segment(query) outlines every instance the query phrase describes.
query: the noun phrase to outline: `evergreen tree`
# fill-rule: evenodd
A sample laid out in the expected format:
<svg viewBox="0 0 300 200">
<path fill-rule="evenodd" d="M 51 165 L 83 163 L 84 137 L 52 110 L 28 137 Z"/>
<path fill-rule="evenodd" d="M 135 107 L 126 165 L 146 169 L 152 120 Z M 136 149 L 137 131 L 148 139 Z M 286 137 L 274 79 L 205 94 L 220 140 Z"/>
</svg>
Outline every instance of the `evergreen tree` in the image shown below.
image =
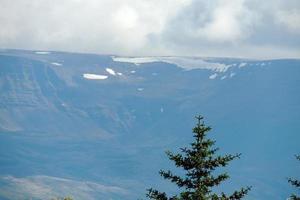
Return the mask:
<svg viewBox="0 0 300 200">
<path fill-rule="evenodd" d="M 180 194 L 169 198 L 166 193 L 153 189 L 148 189 L 147 197 L 151 199 L 160 200 L 230 200 L 241 199 L 248 193 L 251 188 L 250 187 L 242 188 L 238 191 L 233 192 L 231 195 L 227 195 L 223 192 L 219 195 L 212 192 L 212 188 L 220 184 L 230 176 L 226 173 L 223 173 L 216 176 L 213 173 L 216 168 L 220 167 L 224 167 L 231 161 L 240 157 L 241 154 L 220 156 L 215 155 L 219 149 L 213 147 L 216 142 L 206 138 L 206 137 L 211 128 L 205 125 L 201 116 L 197 116 L 198 123 L 193 129 L 194 136 L 195 140 L 191 143 L 190 148 L 181 148 L 181 154 L 174 154 L 168 150 L 166 153 L 169 159 L 175 163 L 176 167 L 182 168 L 185 172 L 185 177 L 178 176 L 169 171 L 162 170 L 159 172 L 162 177 L 169 180 L 177 185 L 182 191 Z"/>
<path fill-rule="evenodd" d="M 295 179 L 289 178 L 288 181 L 289 183 L 299 189 L 300 189 L 300 181 Z M 296 196 L 295 194 L 292 194 L 290 198 L 292 200 L 300 200 L 300 196 Z M 296 159 L 300 161 L 300 155 L 296 155 L 296 157 L 295 155 Z"/>
</svg>

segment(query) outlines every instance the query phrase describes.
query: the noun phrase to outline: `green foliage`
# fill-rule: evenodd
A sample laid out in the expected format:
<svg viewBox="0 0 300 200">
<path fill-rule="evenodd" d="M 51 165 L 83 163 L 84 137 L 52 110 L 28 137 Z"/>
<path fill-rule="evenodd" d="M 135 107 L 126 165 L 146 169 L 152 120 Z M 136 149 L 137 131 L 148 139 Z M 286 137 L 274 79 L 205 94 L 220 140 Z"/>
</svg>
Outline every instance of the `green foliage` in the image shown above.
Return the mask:
<svg viewBox="0 0 300 200">
<path fill-rule="evenodd" d="M 242 188 L 230 195 L 227 195 L 223 193 L 219 194 L 212 193 L 212 188 L 220 184 L 230 176 L 226 173 L 223 173 L 216 176 L 213 173 L 216 168 L 220 167 L 224 167 L 231 161 L 240 157 L 241 154 L 220 156 L 215 155 L 219 149 L 213 147 L 216 142 L 206 138 L 207 134 L 211 129 L 211 128 L 205 125 L 203 121 L 203 117 L 199 116 L 195 118 L 199 121 L 193 130 L 195 140 L 190 144 L 190 148 L 181 148 L 181 153 L 174 154 L 168 150 L 166 153 L 169 159 L 175 163 L 176 167 L 182 168 L 185 172 L 185 177 L 181 177 L 174 174 L 170 171 L 166 171 L 162 170 L 159 172 L 162 177 L 176 184 L 182 191 L 180 194 L 169 198 L 166 193 L 153 189 L 148 189 L 147 197 L 150 199 L 161 200 L 230 200 L 241 199 L 248 193 L 251 188 L 250 187 Z"/>
<path fill-rule="evenodd" d="M 290 184 L 299 189 L 300 189 L 300 181 L 295 179 L 289 178 L 288 181 Z M 300 196 L 296 196 L 295 194 L 292 194 L 290 197 L 291 200 L 300 200 Z M 300 161 L 300 155 L 296 155 L 296 157 L 295 155 L 296 159 Z"/>
</svg>

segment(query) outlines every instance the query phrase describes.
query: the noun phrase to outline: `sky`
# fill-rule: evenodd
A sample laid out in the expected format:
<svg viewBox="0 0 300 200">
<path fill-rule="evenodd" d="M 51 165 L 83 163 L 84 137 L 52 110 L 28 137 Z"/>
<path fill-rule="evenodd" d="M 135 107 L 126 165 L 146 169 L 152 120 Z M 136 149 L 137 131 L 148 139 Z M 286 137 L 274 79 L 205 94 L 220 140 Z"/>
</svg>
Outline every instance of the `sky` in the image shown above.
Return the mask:
<svg viewBox="0 0 300 200">
<path fill-rule="evenodd" d="M 131 56 L 202 56 L 225 57 L 261 58 L 300 58 L 300 0 L 179 0 L 0 0 L 0 48 L 64 51 Z"/>
</svg>

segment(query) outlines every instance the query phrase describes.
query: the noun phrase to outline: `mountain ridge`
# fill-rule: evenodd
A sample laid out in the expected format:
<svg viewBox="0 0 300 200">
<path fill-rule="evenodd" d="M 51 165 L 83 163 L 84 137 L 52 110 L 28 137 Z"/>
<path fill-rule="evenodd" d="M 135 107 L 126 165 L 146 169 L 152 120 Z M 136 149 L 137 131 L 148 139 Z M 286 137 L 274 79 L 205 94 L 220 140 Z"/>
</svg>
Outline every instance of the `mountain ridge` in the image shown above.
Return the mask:
<svg viewBox="0 0 300 200">
<path fill-rule="evenodd" d="M 254 185 L 248 199 L 279 199 L 286 198 L 292 190 L 286 182 L 285 177 L 297 175 L 298 168 L 293 165 L 293 156 L 299 149 L 296 142 L 299 138 L 300 98 L 300 60 L 289 59 L 264 61 L 215 58 L 208 62 L 224 66 L 232 65 L 222 71 L 206 68 L 185 70 L 173 63 L 163 61 L 142 63 L 117 62 L 110 56 L 105 55 L 36 51 L 26 51 L 12 50 L 7 56 L 0 52 L 0 78 L 1 82 L 0 109 L 0 169 L 2 177 L 12 176 L 17 179 L 0 179 L 0 197 L 14 199 L 19 197 L 7 196 L 13 184 L 19 183 L 18 187 L 25 187 L 21 182 L 40 180 L 33 177 L 38 175 L 84 181 L 91 181 L 101 185 L 109 185 L 122 188 L 129 192 L 123 196 L 103 194 L 97 190 L 90 192 L 91 198 L 133 199 L 143 197 L 146 188 L 156 185 L 173 192 L 177 190 L 163 183 L 157 175 L 158 170 L 170 166 L 163 154 L 164 150 L 184 146 L 190 141 L 194 114 L 203 114 L 213 128 L 212 136 L 221 148 L 221 152 L 240 152 L 244 155 L 229 168 L 233 180 L 223 188 L 227 192 L 236 185 Z M 104 80 L 84 78 L 85 73 L 108 76 Z M 45 178 L 43 185 L 51 188 L 48 194 L 58 195 L 58 189 L 48 185 Z M 36 193 L 30 194 L 30 187 L 27 191 L 29 197 L 42 198 Z M 115 74 L 108 72 L 107 68 L 113 70 Z M 243 62 L 248 64 L 239 67 Z M 272 191 L 265 194 L 264 190 Z M 281 155 L 282 159 L 275 156 Z"/>
</svg>

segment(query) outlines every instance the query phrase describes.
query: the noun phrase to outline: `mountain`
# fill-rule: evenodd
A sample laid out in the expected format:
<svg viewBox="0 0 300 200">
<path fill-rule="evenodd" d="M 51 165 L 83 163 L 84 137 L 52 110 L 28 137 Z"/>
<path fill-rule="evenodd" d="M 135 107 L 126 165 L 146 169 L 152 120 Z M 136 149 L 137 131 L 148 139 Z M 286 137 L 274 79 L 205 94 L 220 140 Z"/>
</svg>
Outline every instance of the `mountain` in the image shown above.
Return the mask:
<svg viewBox="0 0 300 200">
<path fill-rule="evenodd" d="M 217 190 L 229 192 L 241 186 L 254 186 L 247 199 L 279 200 L 287 198 L 294 189 L 288 185 L 286 178 L 299 176 L 299 166 L 293 155 L 300 152 L 299 144 L 300 136 L 300 59 L 259 60 L 227 58 L 177 57 L 124 57 L 105 55 L 36 51 L 12 50 L 2 49 L 0 56 L 0 199 L 50 199 L 54 197 L 71 195 L 77 199 L 133 199 L 144 198 L 147 188 L 153 187 L 174 193 L 177 188 L 158 177 L 159 169 L 172 169 L 172 165 L 164 154 L 165 150 L 176 150 L 187 145 L 192 139 L 192 129 L 195 123 L 194 116 L 198 114 L 204 115 L 206 123 L 214 128 L 209 136 L 216 140 L 221 153 L 242 153 L 241 159 L 233 162 L 226 170 L 232 178 Z"/>
</svg>

